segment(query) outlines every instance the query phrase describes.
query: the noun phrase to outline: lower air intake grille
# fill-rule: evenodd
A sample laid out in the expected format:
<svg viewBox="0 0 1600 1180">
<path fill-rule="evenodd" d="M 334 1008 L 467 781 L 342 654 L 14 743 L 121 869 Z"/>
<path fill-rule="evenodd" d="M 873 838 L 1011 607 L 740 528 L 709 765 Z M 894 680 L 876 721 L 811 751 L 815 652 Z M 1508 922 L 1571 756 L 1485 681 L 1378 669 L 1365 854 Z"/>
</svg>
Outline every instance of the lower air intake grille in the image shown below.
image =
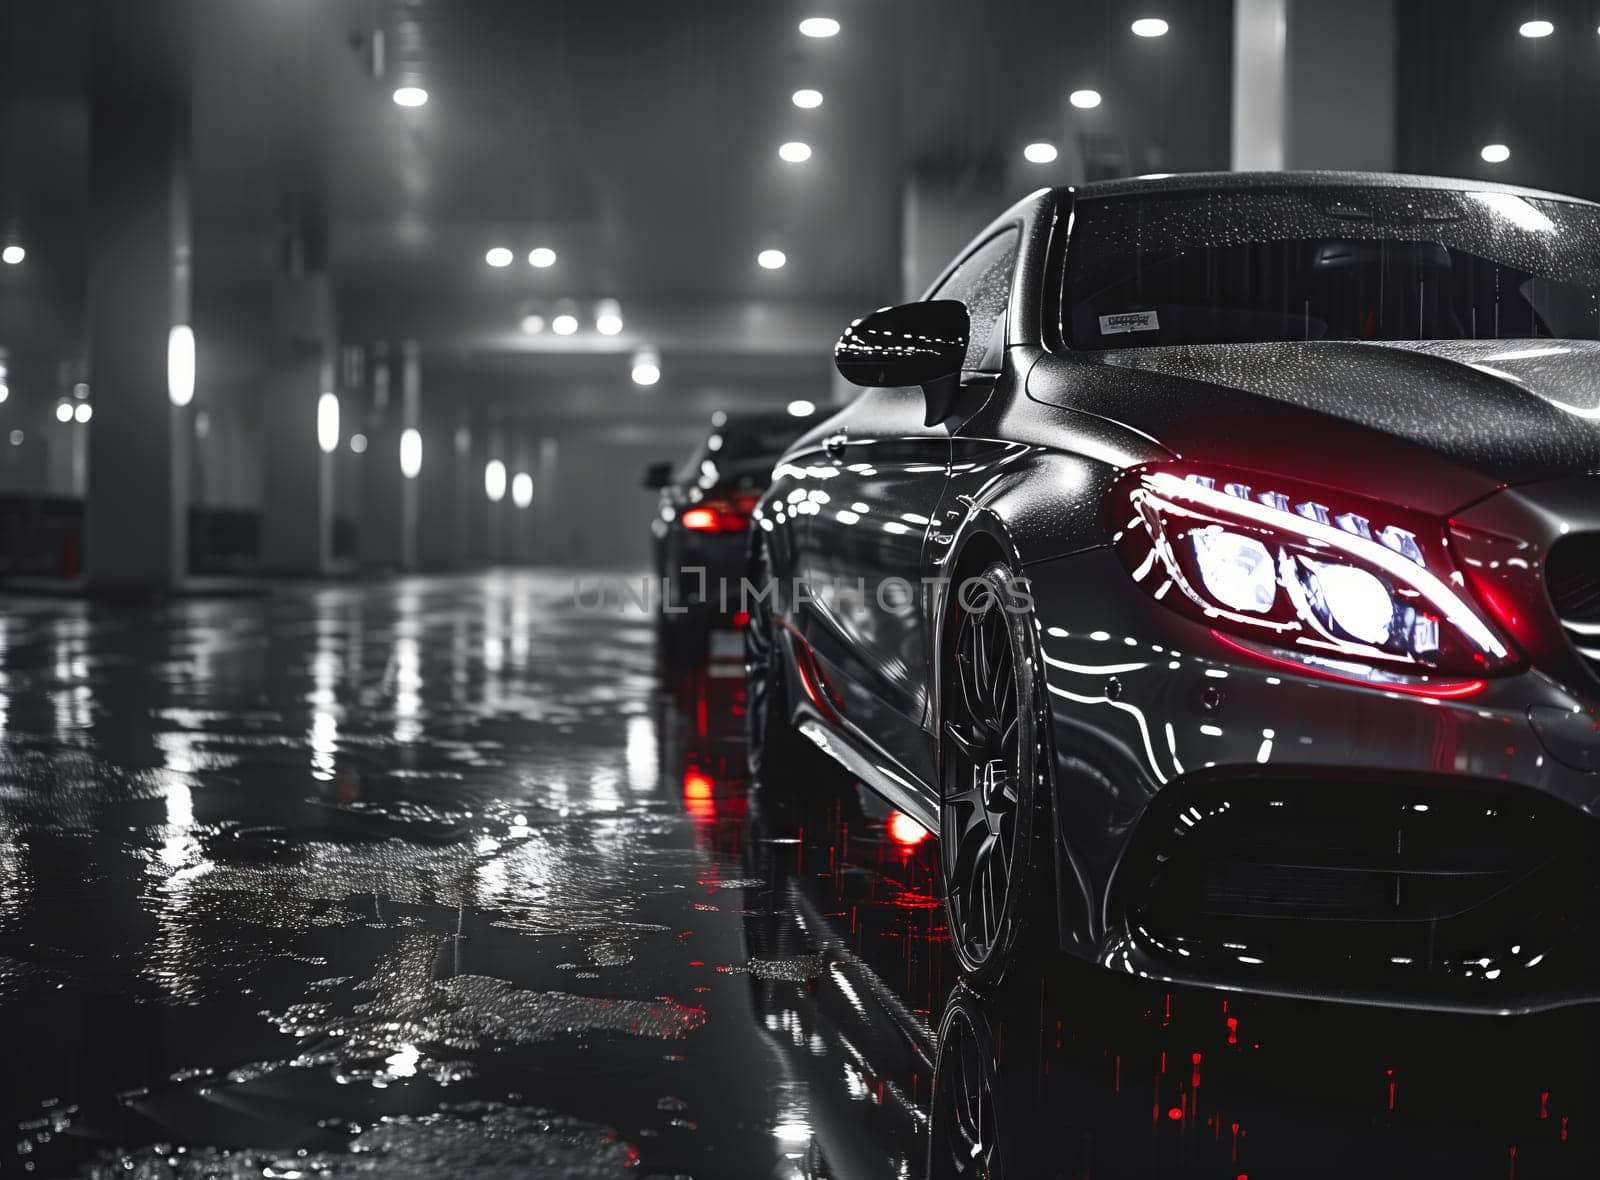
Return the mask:
<svg viewBox="0 0 1600 1180">
<path fill-rule="evenodd" d="M 1532 792 L 1472 783 L 1428 787 L 1336 780 L 1288 783 L 1246 782 L 1179 788 L 1155 800 L 1118 878 L 1121 905 L 1132 935 L 1147 948 L 1200 964 L 1208 962 L 1292 974 L 1329 986 L 1383 985 L 1397 976 L 1429 977 L 1458 985 L 1506 985 L 1531 971 L 1541 976 L 1558 970 L 1545 953 L 1575 935 L 1586 944 L 1600 901 L 1595 863 L 1600 825 L 1565 805 Z"/>
</svg>

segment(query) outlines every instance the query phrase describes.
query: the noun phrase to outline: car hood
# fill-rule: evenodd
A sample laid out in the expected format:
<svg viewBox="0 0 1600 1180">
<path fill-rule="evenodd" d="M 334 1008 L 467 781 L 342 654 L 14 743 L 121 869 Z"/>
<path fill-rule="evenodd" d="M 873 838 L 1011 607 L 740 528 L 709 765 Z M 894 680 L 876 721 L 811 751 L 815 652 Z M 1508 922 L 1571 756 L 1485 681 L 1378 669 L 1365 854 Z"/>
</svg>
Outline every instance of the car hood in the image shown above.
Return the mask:
<svg viewBox="0 0 1600 1180">
<path fill-rule="evenodd" d="M 1580 341 L 1333 342 L 1157 347 L 1104 351 L 1078 369 L 1083 379 L 1054 381 L 1037 366 L 1028 390 L 1038 400 L 1080 409 L 1120 422 L 1171 450 L 1388 494 L 1436 511 L 1450 511 L 1501 486 L 1600 468 L 1600 343 Z"/>
</svg>

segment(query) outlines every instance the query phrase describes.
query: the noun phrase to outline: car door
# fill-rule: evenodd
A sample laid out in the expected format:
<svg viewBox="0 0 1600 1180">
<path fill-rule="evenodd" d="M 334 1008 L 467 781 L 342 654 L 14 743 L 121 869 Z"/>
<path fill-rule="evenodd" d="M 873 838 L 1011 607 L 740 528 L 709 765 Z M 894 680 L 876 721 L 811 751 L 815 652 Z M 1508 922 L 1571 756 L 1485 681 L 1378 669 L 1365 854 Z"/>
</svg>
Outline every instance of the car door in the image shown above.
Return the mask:
<svg viewBox="0 0 1600 1180">
<path fill-rule="evenodd" d="M 960 417 L 926 426 L 926 403 L 920 388 L 867 390 L 836 423 L 836 428 L 804 462 L 810 469 L 803 575 L 818 601 L 807 606 L 802 631 L 841 701 L 840 715 L 853 730 L 933 790 L 934 748 L 929 734 L 931 634 L 928 615 L 929 537 L 950 473 L 952 427 Z M 962 300 L 976 315 L 963 376 L 969 388 L 955 402 L 959 416 L 993 379 L 980 371 L 995 347 L 994 325 L 999 322 L 999 346 L 1004 347 L 1004 308 L 1017 255 L 1018 231 L 1012 228 L 979 243 L 948 275 L 929 297 Z"/>
</svg>

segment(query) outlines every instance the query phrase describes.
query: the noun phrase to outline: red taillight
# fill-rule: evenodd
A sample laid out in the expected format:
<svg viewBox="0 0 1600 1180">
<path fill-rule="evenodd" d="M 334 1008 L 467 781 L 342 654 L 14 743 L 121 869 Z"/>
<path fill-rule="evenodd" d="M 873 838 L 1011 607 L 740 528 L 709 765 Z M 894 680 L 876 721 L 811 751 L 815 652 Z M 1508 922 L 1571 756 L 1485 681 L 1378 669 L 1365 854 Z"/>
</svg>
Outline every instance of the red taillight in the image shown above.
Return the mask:
<svg viewBox="0 0 1600 1180">
<path fill-rule="evenodd" d="M 684 511 L 681 519 L 685 528 L 695 531 L 710 532 L 742 532 L 748 527 L 751 515 L 760 498 L 757 492 L 738 492 L 709 498 Z"/>
<path fill-rule="evenodd" d="M 902 812 L 896 811 L 891 814 L 888 824 L 888 831 L 892 840 L 904 847 L 914 847 L 926 839 L 931 834 L 916 821 Z"/>
<path fill-rule="evenodd" d="M 721 522 L 717 513 L 714 509 L 707 507 L 696 507 L 683 512 L 682 521 L 685 528 L 697 531 L 721 531 Z"/>
</svg>

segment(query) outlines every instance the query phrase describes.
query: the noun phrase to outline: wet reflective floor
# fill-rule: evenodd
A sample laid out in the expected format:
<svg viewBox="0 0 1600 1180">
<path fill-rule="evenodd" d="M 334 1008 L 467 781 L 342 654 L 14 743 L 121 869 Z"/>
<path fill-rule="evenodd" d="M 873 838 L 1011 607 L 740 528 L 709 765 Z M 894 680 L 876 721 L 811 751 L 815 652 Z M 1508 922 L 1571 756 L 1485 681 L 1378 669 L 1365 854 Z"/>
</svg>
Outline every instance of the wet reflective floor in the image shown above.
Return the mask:
<svg viewBox="0 0 1600 1180">
<path fill-rule="evenodd" d="M 1590 1176 L 1600 1170 L 1600 1027 L 1589 1012 L 1510 1020 L 1397 1013 L 1163 988 L 1046 956 L 987 998 L 965 991 L 944 946 L 932 840 L 845 783 L 747 781 L 742 756 L 742 688 L 732 647 L 700 668 L 663 675 L 646 617 L 575 609 L 571 577 L 551 573 L 278 589 L 266 597 L 186 600 L 147 609 L 11 599 L 0 618 L 0 1092 L 0 1172 L 49 1176 L 1256 1177 L 1291 1175 Z"/>
</svg>

